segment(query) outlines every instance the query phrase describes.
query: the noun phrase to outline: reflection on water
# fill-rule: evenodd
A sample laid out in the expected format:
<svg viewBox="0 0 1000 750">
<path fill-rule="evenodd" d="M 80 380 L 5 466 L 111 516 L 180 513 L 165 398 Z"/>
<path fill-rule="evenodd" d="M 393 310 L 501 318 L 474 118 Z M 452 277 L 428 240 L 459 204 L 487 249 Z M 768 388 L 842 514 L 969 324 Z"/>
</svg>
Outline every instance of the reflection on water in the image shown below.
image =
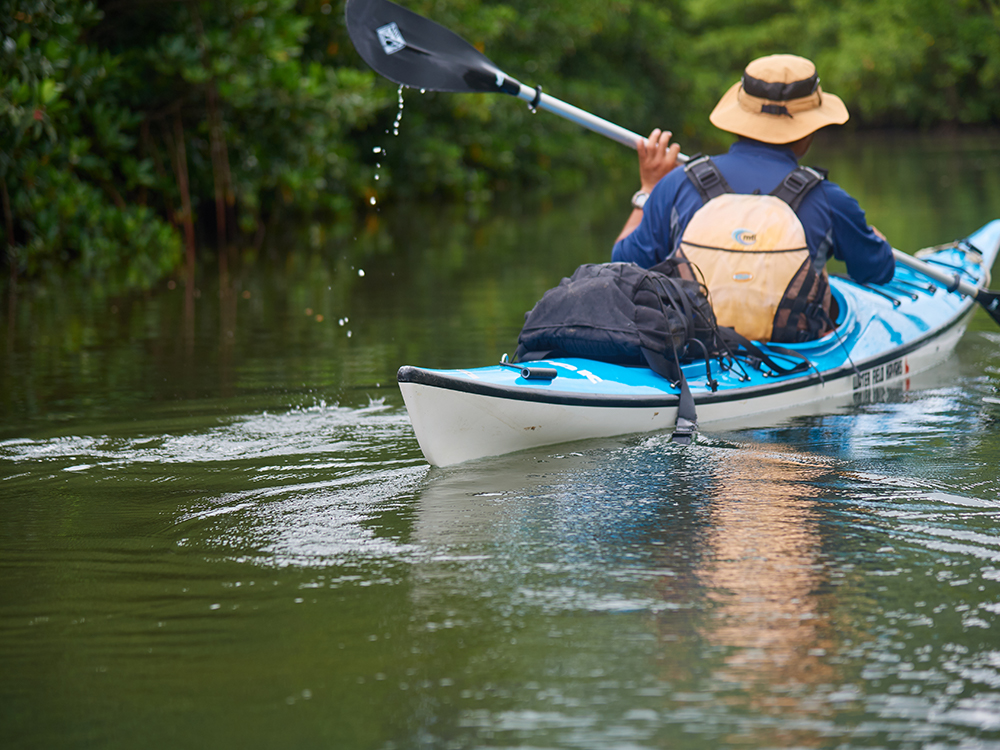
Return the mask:
<svg viewBox="0 0 1000 750">
<path fill-rule="evenodd" d="M 431 473 L 421 494 L 413 541 L 434 552 L 413 569 L 414 603 L 423 615 L 451 606 L 452 626 L 467 632 L 477 624 L 460 602 L 484 603 L 505 626 L 501 640 L 491 638 L 488 659 L 506 663 L 524 687 L 506 693 L 503 707 L 479 708 L 473 690 L 457 722 L 480 741 L 531 742 L 545 746 L 598 747 L 625 739 L 641 747 L 711 742 L 759 747 L 800 747 L 828 742 L 945 740 L 957 726 L 988 732 L 997 728 L 998 696 L 981 693 L 1000 679 L 996 652 L 963 636 L 970 627 L 988 630 L 996 624 L 1000 501 L 931 490 L 923 480 L 887 484 L 881 475 L 853 471 L 843 455 L 823 456 L 808 451 L 809 434 L 825 425 L 812 419 L 783 433 L 799 445 L 709 441 L 685 451 L 658 437 L 543 457 L 491 460 L 481 467 Z M 949 527 L 985 524 L 990 530 L 962 534 L 967 544 L 943 546 L 938 541 L 959 533 Z M 949 584 L 941 588 L 918 579 L 929 577 Z M 952 568 L 966 568 L 964 577 L 950 577 Z M 485 657 L 474 653 L 466 663 L 471 667 Z M 914 526 L 921 507 L 926 523 Z"/>
</svg>

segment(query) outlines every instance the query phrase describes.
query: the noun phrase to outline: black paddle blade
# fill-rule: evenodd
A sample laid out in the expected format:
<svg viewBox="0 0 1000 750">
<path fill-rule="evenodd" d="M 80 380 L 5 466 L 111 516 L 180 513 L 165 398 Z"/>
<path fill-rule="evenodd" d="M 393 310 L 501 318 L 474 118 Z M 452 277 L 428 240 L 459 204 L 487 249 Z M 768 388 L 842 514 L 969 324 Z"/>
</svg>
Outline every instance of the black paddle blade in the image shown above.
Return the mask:
<svg viewBox="0 0 1000 750">
<path fill-rule="evenodd" d="M 378 73 L 396 83 L 413 88 L 450 92 L 503 92 L 517 95 L 520 85 L 506 77 L 492 62 L 457 34 L 388 0 L 347 0 L 345 14 L 348 33 L 361 57 Z"/>
<path fill-rule="evenodd" d="M 998 325 L 1000 325 L 1000 292 L 984 289 L 980 289 L 977 293 L 975 298 L 987 311 Z"/>
</svg>

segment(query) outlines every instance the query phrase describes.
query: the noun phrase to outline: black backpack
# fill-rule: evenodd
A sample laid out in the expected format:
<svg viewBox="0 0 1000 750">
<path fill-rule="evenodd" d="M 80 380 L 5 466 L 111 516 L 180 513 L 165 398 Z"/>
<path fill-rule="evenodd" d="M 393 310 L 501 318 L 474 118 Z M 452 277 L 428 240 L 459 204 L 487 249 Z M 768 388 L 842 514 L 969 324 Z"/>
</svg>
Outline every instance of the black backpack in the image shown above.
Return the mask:
<svg viewBox="0 0 1000 750">
<path fill-rule="evenodd" d="M 584 264 L 556 287 L 549 290 L 525 317 L 525 323 L 519 336 L 516 360 L 521 362 L 560 357 L 579 357 L 626 365 L 647 366 L 680 388 L 681 396 L 674 440 L 687 443 L 696 425 L 695 406 L 680 366 L 685 359 L 708 358 L 715 349 L 716 326 L 714 315 L 702 284 L 629 263 Z"/>
<path fill-rule="evenodd" d="M 581 265 L 571 277 L 563 279 L 557 287 L 550 289 L 525 317 L 525 323 L 518 339 L 517 362 L 571 356 L 629 365 L 645 365 L 673 382 L 680 380 L 679 365 L 684 359 L 708 355 L 715 327 L 715 319 L 703 286 L 697 282 L 671 277 L 654 269 L 644 269 L 633 263 L 606 263 Z"/>
</svg>

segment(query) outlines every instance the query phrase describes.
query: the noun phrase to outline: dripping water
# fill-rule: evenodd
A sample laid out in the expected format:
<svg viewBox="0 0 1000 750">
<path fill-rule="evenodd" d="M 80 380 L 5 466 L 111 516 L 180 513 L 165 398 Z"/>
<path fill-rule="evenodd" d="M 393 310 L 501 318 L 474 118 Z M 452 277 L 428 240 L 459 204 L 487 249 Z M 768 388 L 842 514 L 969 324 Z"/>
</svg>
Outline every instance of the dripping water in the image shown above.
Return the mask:
<svg viewBox="0 0 1000 750">
<path fill-rule="evenodd" d="M 374 180 L 377 181 L 381 178 L 378 171 L 381 167 L 381 157 L 385 152 L 383 148 L 379 146 L 375 146 L 372 150 L 373 154 L 380 160 L 376 162 L 376 171 L 374 176 Z M 375 205 L 377 201 L 375 196 L 373 194 L 369 199 L 370 205 Z"/>
<path fill-rule="evenodd" d="M 404 85 L 400 85 L 397 92 L 398 104 L 397 113 L 393 125 L 393 135 L 398 137 L 400 123 L 402 118 L 404 105 L 403 94 Z"/>
</svg>

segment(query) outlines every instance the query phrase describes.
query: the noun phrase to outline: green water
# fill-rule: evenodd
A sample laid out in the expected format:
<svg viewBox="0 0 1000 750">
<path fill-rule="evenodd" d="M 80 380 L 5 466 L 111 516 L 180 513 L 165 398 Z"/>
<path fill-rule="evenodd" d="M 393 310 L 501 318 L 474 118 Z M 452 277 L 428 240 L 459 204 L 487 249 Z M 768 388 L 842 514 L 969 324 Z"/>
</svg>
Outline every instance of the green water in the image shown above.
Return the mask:
<svg viewBox="0 0 1000 750">
<path fill-rule="evenodd" d="M 13 748 L 692 748 L 997 748 L 1000 739 L 1000 330 L 980 312 L 951 360 L 890 401 L 701 438 L 685 449 L 656 434 L 560 446 L 441 470 L 427 467 L 413 436 L 393 378 L 399 365 L 458 366 L 488 364 L 513 347 L 524 310 L 579 263 L 605 259 L 634 186 L 598 183 L 578 199 L 552 204 L 527 198 L 494 207 L 388 207 L 358 236 L 338 237 L 319 225 L 268 240 L 262 252 L 244 256 L 224 293 L 208 268 L 189 300 L 182 284 L 125 300 L 70 286 L 20 291 L 0 356 L 0 744 Z M 1000 136 L 990 133 L 953 138 L 876 134 L 825 143 L 809 157 L 860 198 L 870 217 L 902 250 L 946 242 L 1000 216 Z"/>
</svg>

